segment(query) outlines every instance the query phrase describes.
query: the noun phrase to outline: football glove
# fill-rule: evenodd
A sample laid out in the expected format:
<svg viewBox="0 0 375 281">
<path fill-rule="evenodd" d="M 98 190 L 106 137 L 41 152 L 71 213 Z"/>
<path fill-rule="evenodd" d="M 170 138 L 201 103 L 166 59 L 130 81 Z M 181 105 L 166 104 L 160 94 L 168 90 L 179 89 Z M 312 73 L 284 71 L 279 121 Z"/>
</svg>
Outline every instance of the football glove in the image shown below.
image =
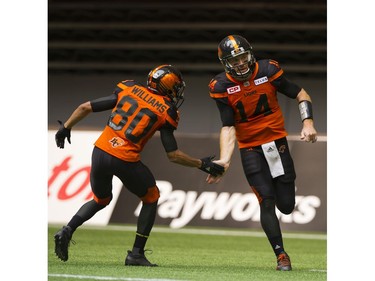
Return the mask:
<svg viewBox="0 0 375 281">
<path fill-rule="evenodd" d="M 58 131 L 55 136 L 55 140 L 58 148 L 64 148 L 65 139 L 66 137 L 68 141 L 70 145 L 71 143 L 70 139 L 71 135 L 71 129 L 68 129 L 64 127 L 63 123 L 59 120 L 58 120 L 60 127 Z"/>
<path fill-rule="evenodd" d="M 223 174 L 225 170 L 223 166 L 220 165 L 213 162 L 211 161 L 216 157 L 214 156 L 211 156 L 207 157 L 200 159 L 202 161 L 202 165 L 199 169 L 215 177 L 216 177 Z"/>
</svg>

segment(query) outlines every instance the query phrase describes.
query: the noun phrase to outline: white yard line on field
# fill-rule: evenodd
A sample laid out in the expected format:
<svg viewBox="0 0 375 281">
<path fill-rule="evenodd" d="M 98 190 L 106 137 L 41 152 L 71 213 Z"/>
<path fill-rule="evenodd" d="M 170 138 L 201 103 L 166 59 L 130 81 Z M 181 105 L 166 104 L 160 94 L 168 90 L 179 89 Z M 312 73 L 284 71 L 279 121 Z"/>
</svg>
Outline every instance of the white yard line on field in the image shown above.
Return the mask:
<svg viewBox="0 0 375 281">
<path fill-rule="evenodd" d="M 201 228 L 201 229 L 188 228 L 174 229 L 166 227 L 154 227 L 152 231 L 154 232 L 167 233 L 193 234 L 210 235 L 238 236 L 253 237 L 265 237 L 264 232 L 258 231 L 234 230 L 208 229 Z M 302 233 L 283 233 L 284 238 L 302 239 L 323 240 L 327 240 L 327 234 Z M 126 231 L 136 231 L 136 226 L 106 225 L 108 226 L 83 226 L 89 229 L 103 230 Z"/>
<path fill-rule="evenodd" d="M 48 276 L 53 277 L 67 278 L 74 279 L 82 279 L 101 280 L 121 281 L 182 281 L 184 280 L 168 279 L 154 279 L 146 278 L 148 279 L 141 278 L 121 277 L 100 276 L 94 276 L 80 275 L 60 274 L 48 274 Z"/>
<path fill-rule="evenodd" d="M 319 269 L 311 269 L 308 271 L 315 272 L 327 272 L 327 270 Z"/>
</svg>

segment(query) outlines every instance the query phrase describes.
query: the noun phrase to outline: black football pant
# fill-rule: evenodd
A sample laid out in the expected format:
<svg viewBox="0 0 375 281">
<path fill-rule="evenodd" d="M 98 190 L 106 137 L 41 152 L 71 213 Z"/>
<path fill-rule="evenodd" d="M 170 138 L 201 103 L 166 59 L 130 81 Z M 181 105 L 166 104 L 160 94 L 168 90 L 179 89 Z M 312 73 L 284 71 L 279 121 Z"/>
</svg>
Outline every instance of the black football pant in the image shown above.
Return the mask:
<svg viewBox="0 0 375 281">
<path fill-rule="evenodd" d="M 277 256 L 283 249 L 283 244 L 279 221 L 276 215 L 275 206 L 284 214 L 290 214 L 293 210 L 295 206 L 295 180 L 296 176 L 294 168 L 294 164 L 291 156 L 286 138 L 283 138 L 275 141 L 281 160 L 285 174 L 273 179 L 261 146 L 241 149 L 240 152 L 243 169 L 248 182 L 258 199 L 260 206 L 260 214 L 261 224 Z"/>
<path fill-rule="evenodd" d="M 151 170 L 140 161 L 136 162 L 127 162 L 119 159 L 95 147 L 92 154 L 92 163 L 90 177 L 90 184 L 96 200 L 89 201 L 83 205 L 69 223 L 68 225 L 72 227 L 73 231 L 79 226 L 88 220 L 107 205 L 112 198 L 112 184 L 113 176 L 117 176 L 122 182 L 127 189 L 140 198 L 147 194 L 148 189 L 156 186 L 156 182 Z M 145 236 L 149 236 L 155 220 L 157 208 L 157 201 L 149 204 L 143 203 L 137 226 L 137 233 Z"/>
</svg>

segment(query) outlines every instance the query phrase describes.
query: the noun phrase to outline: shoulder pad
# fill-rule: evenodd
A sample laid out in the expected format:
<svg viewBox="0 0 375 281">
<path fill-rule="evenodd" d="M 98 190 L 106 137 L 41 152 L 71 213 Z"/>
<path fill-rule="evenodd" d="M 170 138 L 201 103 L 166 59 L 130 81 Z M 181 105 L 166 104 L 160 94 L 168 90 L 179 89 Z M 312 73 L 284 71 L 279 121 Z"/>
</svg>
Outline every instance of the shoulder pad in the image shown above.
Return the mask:
<svg viewBox="0 0 375 281">
<path fill-rule="evenodd" d="M 120 82 L 126 86 L 130 87 L 136 85 L 137 83 L 133 80 L 127 80 Z"/>
<path fill-rule="evenodd" d="M 210 94 L 222 93 L 226 93 L 227 92 L 227 88 L 231 87 L 235 85 L 235 83 L 228 79 L 225 72 L 223 72 L 219 74 L 212 79 L 209 84 L 209 90 Z"/>
<path fill-rule="evenodd" d="M 139 86 L 145 88 L 143 85 L 133 80 L 126 80 L 119 82 L 117 85 L 117 87 L 123 90 L 128 87 Z"/>
<path fill-rule="evenodd" d="M 256 75 L 255 79 L 266 76 L 267 77 L 272 80 L 275 79 L 280 76 L 283 72 L 277 61 L 269 59 L 263 59 L 265 60 L 260 60 L 256 63 L 258 63 L 258 72 Z"/>
<path fill-rule="evenodd" d="M 131 87 L 135 85 L 136 84 L 134 80 L 126 80 L 119 82 L 117 85 L 117 87 L 123 90 L 127 87 Z"/>
</svg>

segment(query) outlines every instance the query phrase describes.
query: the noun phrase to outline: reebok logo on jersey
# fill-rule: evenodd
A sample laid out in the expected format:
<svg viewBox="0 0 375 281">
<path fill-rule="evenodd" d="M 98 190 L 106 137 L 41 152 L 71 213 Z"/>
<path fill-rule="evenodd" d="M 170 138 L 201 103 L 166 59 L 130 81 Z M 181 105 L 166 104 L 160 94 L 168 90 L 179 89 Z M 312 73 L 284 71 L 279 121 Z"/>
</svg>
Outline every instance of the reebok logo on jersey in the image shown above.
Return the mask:
<svg viewBox="0 0 375 281">
<path fill-rule="evenodd" d="M 227 88 L 227 93 L 230 94 L 235 94 L 233 93 L 240 92 L 241 90 L 241 89 L 239 85 L 233 87 Z"/>
<path fill-rule="evenodd" d="M 258 85 L 268 82 L 268 80 L 267 76 L 263 76 L 265 77 L 262 77 L 258 79 L 254 80 L 254 84 L 257 85 Z"/>
</svg>

